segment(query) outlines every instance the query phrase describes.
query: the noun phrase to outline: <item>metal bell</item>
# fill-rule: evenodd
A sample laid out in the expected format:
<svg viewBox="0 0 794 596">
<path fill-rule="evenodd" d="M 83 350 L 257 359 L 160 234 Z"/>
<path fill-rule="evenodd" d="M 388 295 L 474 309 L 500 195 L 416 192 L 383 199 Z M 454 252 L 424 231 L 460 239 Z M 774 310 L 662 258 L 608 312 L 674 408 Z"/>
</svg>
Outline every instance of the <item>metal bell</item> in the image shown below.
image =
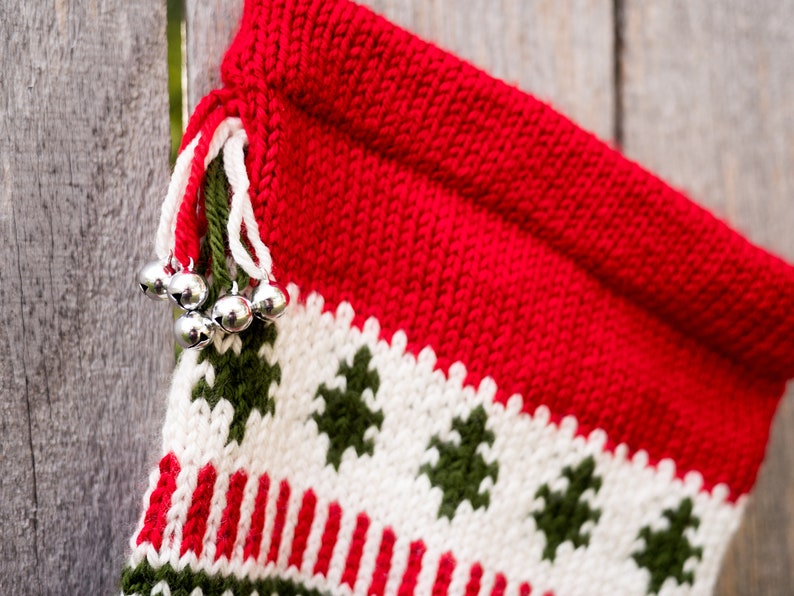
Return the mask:
<svg viewBox="0 0 794 596">
<path fill-rule="evenodd" d="M 251 304 L 253 312 L 257 317 L 266 321 L 271 321 L 281 317 L 289 304 L 289 296 L 285 288 L 273 281 L 268 282 L 262 281 L 253 292 L 251 299 Z"/>
<path fill-rule="evenodd" d="M 186 270 L 173 275 L 168 285 L 168 295 L 175 304 L 184 310 L 191 311 L 199 308 L 206 300 L 208 296 L 208 288 L 206 280 L 200 275 L 188 270 Z"/>
<path fill-rule="evenodd" d="M 152 261 L 143 266 L 140 270 L 138 276 L 139 287 L 148 298 L 157 301 L 167 300 L 168 296 L 167 289 L 172 276 L 171 270 L 161 261 Z"/>
<path fill-rule="evenodd" d="M 174 330 L 176 342 L 183 348 L 187 349 L 194 348 L 200 349 L 208 345 L 212 340 L 215 330 L 215 326 L 212 320 L 196 311 L 190 311 L 176 319 L 174 323 Z"/>
<path fill-rule="evenodd" d="M 238 333 L 246 329 L 252 323 L 253 317 L 251 302 L 246 298 L 236 293 L 236 283 L 235 290 L 219 299 L 213 306 L 211 316 L 212 320 L 226 331 L 230 333 Z"/>
</svg>

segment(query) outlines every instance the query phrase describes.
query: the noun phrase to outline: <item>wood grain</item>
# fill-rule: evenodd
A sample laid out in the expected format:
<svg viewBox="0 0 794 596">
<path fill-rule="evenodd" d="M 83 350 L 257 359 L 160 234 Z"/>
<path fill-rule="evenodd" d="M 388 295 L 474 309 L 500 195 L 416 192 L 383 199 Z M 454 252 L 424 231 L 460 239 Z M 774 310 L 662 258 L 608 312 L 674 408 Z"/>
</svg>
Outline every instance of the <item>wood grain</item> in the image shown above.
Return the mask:
<svg viewBox="0 0 794 596">
<path fill-rule="evenodd" d="M 550 103 L 602 138 L 612 140 L 615 126 L 614 91 L 614 24 L 612 0 L 466 0 L 365 0 L 360 2 L 399 25 L 471 62 L 495 76 L 511 83 Z"/>
<path fill-rule="evenodd" d="M 760 244 L 794 261 L 794 62 L 794 32 L 789 25 L 794 19 L 794 3 L 769 1 L 752 2 L 646 2 L 631 0 L 624 4 L 621 99 L 623 142 L 625 151 L 679 187 Z M 794 407 L 790 390 L 775 422 L 768 455 L 741 528 L 725 560 L 717 594 L 790 594 L 794 578 Z"/>
<path fill-rule="evenodd" d="M 607 139 L 612 138 L 614 129 L 614 64 L 612 0 L 498 0 L 365 0 L 360 2 L 399 25 L 450 50 L 501 78 L 535 94 L 576 118 L 584 126 Z M 188 97 L 191 107 L 208 91 L 218 85 L 220 61 L 237 27 L 243 0 L 186 0 Z"/>
<path fill-rule="evenodd" d="M 187 93 L 188 105 L 191 110 L 206 93 L 220 85 L 220 65 L 226 50 L 239 26 L 244 0 L 215 0 L 207 1 L 185 0 Z"/>
<path fill-rule="evenodd" d="M 131 3 L 120 0 L 22 3 L 0 0 L 0 64 L 0 263 L 0 301 L 5 313 L 0 339 L 0 466 L 0 594 L 106 594 L 116 592 L 126 544 L 136 522 L 148 470 L 154 464 L 164 399 L 164 386 L 172 363 L 167 309 L 158 309 L 135 292 L 134 271 L 150 254 L 158 202 L 168 177 L 168 121 L 164 3 L 153 0 Z"/>
</svg>

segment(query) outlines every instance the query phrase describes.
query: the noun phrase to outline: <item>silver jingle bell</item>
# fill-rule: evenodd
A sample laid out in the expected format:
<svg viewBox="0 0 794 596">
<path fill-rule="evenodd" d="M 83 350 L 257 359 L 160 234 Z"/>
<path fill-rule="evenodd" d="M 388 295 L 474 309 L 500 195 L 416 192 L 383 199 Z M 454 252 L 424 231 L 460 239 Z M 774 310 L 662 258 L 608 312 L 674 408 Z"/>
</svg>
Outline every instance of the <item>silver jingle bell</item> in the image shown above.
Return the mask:
<svg viewBox="0 0 794 596">
<path fill-rule="evenodd" d="M 138 276 L 139 287 L 148 298 L 157 301 L 163 301 L 168 299 L 167 289 L 172 276 L 170 269 L 161 261 L 152 261 L 143 266 L 140 270 Z"/>
<path fill-rule="evenodd" d="M 212 340 L 215 331 L 215 327 L 211 319 L 196 311 L 192 311 L 186 313 L 175 320 L 174 325 L 174 330 L 176 342 L 183 348 L 187 349 L 194 348 L 201 349 L 208 345 Z"/>
<path fill-rule="evenodd" d="M 244 297 L 233 292 L 220 298 L 213 306 L 211 316 L 212 320 L 222 328 L 229 333 L 238 333 L 246 329 L 252 323 L 253 317 L 252 307 L 250 301 Z"/>
<path fill-rule="evenodd" d="M 168 286 L 168 295 L 175 304 L 184 310 L 191 311 L 199 308 L 206 300 L 208 296 L 208 288 L 206 280 L 200 275 L 192 271 L 186 270 L 173 275 Z"/>
<path fill-rule="evenodd" d="M 251 299 L 251 304 L 253 312 L 257 317 L 266 321 L 271 321 L 280 317 L 285 311 L 289 303 L 289 296 L 286 290 L 280 284 L 270 281 L 263 281 L 254 289 Z"/>
</svg>

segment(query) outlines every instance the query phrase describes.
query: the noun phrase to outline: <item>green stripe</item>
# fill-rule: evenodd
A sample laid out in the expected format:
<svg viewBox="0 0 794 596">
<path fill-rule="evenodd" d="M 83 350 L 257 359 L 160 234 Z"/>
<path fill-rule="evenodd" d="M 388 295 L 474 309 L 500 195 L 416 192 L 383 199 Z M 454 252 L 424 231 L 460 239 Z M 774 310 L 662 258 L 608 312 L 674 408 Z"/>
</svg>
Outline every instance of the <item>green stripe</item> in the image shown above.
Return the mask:
<svg viewBox="0 0 794 596">
<path fill-rule="evenodd" d="M 302 585 L 293 581 L 275 577 L 270 577 L 255 581 L 237 578 L 232 576 L 210 575 L 202 571 L 197 572 L 188 568 L 178 571 L 167 564 L 155 569 L 145 560 L 135 568 L 127 567 L 122 574 L 121 586 L 123 594 L 128 595 L 135 594 L 148 595 L 156 584 L 162 581 L 167 583 L 173 596 L 189 596 L 196 588 L 200 588 L 204 596 L 220 596 L 228 590 L 235 596 L 248 596 L 255 592 L 260 596 L 270 596 L 274 594 L 281 596 L 328 596 L 328 594 Z"/>
</svg>

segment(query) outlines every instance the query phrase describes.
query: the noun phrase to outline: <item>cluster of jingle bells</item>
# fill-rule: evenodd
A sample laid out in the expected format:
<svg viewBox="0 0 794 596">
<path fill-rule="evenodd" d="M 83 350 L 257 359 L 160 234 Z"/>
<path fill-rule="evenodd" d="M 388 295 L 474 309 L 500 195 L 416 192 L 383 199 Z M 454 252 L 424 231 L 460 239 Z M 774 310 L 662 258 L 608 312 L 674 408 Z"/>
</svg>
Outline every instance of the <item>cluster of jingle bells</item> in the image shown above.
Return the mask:
<svg viewBox="0 0 794 596">
<path fill-rule="evenodd" d="M 199 311 L 208 298 L 209 290 L 207 282 L 203 276 L 192 271 L 190 267 L 175 272 L 168 262 L 156 261 L 147 264 L 140 270 L 138 278 L 139 286 L 145 295 L 156 302 L 169 300 L 186 312 L 174 321 L 175 341 L 183 348 L 203 348 L 211 342 L 218 328 L 228 333 L 240 333 L 250 326 L 255 316 L 266 322 L 272 322 L 283 314 L 289 303 L 289 296 L 285 289 L 274 281 L 262 280 L 253 291 L 250 299 L 239 293 L 235 281 L 230 292 L 219 298 L 211 308 L 209 316 Z"/>
</svg>

